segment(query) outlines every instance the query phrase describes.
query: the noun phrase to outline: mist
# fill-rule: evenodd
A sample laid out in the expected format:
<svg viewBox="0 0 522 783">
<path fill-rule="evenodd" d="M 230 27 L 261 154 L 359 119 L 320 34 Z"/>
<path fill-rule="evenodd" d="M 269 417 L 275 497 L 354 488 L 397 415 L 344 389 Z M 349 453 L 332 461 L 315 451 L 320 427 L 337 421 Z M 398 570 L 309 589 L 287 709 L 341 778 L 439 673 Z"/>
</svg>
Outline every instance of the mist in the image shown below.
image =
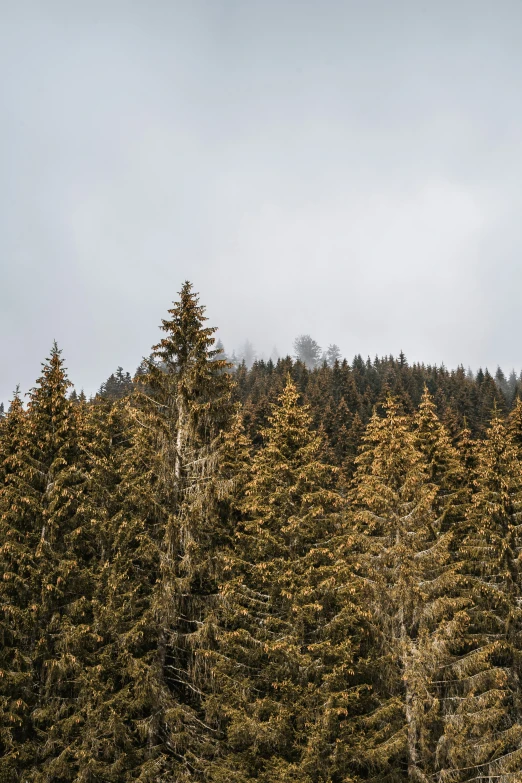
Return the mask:
<svg viewBox="0 0 522 783">
<path fill-rule="evenodd" d="M 185 279 L 191 279 L 228 353 L 250 340 L 259 356 L 292 353 L 295 336 L 308 333 L 324 348 L 336 342 L 345 357 L 405 353 L 410 361 L 520 370 L 521 206 L 522 73 L 519 41 L 522 7 L 518 2 L 351 2 L 235 1 L 66 3 L 3 3 L 0 33 L 0 166 L 3 182 L 0 209 L 0 328 L 2 351 L 0 400 L 7 400 L 18 382 L 24 392 L 33 385 L 54 338 L 60 343 L 75 387 L 92 394 L 118 364 L 132 371 L 158 338 L 158 326 Z"/>
</svg>

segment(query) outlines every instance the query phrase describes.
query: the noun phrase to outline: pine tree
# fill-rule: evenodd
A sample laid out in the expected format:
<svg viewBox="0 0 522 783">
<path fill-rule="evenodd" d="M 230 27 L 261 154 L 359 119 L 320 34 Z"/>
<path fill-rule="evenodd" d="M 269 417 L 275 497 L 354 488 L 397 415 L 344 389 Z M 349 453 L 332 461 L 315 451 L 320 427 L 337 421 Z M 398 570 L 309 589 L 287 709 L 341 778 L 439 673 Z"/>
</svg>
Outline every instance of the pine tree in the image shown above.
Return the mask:
<svg viewBox="0 0 522 783">
<path fill-rule="evenodd" d="M 454 663 L 446 669 L 444 680 L 446 713 L 444 733 L 439 746 L 440 779 L 462 783 L 466 781 L 498 779 L 517 781 L 521 779 L 522 751 L 522 733 L 519 673 L 522 645 L 520 558 L 522 510 L 522 470 L 513 441 L 499 416 L 495 413 L 479 452 L 475 493 L 468 511 L 459 549 L 461 561 L 460 569 L 465 579 L 465 594 L 469 602 L 467 626 L 453 640 Z"/>
<path fill-rule="evenodd" d="M 353 495 L 356 521 L 360 528 L 360 575 L 367 586 L 367 600 L 373 616 L 376 658 L 374 675 L 375 707 L 366 724 L 366 746 L 359 754 L 368 771 L 378 771 L 379 779 L 408 779 L 412 781 L 428 781 L 435 770 L 434 756 L 439 722 L 439 701 L 433 687 L 439 669 L 445 662 L 453 623 L 457 622 L 459 603 L 452 598 L 453 575 L 449 564 L 448 535 L 440 535 L 434 506 L 438 489 L 429 479 L 429 465 L 416 444 L 416 437 L 394 399 L 388 396 L 382 419 L 375 413 L 370 421 L 357 462 Z"/>
<path fill-rule="evenodd" d="M 360 710 L 358 687 L 351 680 L 358 628 L 358 610 L 353 606 L 352 587 L 328 539 L 341 532 L 340 512 L 345 504 L 335 488 L 336 469 L 321 462 L 322 439 L 312 431 L 309 408 L 299 405 L 297 388 L 288 377 L 284 391 L 272 409 L 268 427 L 262 431 L 264 444 L 254 457 L 237 532 L 237 545 L 229 555 L 228 579 L 224 584 L 220 641 L 214 665 L 218 693 L 213 698 L 213 709 L 220 715 L 226 732 L 224 757 L 216 761 L 211 772 L 212 780 L 310 781 L 328 779 L 339 774 L 338 766 L 347 764 L 342 752 L 350 749 L 336 744 L 352 714 Z"/>
</svg>

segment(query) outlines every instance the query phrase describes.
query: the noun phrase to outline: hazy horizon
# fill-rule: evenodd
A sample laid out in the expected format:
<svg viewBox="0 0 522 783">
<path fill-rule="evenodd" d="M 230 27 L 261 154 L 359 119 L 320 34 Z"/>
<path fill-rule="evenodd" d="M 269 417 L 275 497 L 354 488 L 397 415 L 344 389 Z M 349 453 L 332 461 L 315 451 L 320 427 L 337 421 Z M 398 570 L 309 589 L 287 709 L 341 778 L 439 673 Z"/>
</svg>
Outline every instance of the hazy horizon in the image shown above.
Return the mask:
<svg viewBox="0 0 522 783">
<path fill-rule="evenodd" d="M 54 339 L 58 340 L 75 387 L 92 394 L 119 364 L 131 373 L 157 340 L 158 327 L 185 279 L 191 279 L 228 352 L 249 339 L 267 358 L 275 346 L 281 356 L 291 353 L 294 337 L 307 332 L 323 347 L 336 342 L 346 358 L 405 353 L 410 362 L 520 371 L 522 233 L 519 227 L 522 167 L 521 51 L 522 5 L 512 0 L 492 4 L 481 0 L 437 3 L 335 0 L 294 2 L 215 0 L 147 4 L 109 0 L 78 7 L 60 0 L 45 2 L 2 3 L 0 102 L 3 120 L 0 132 L 0 164 L 4 182 L 0 214 L 0 321 L 2 352 L 0 400 L 6 403 L 18 382 L 24 392 L 33 386 Z"/>
</svg>

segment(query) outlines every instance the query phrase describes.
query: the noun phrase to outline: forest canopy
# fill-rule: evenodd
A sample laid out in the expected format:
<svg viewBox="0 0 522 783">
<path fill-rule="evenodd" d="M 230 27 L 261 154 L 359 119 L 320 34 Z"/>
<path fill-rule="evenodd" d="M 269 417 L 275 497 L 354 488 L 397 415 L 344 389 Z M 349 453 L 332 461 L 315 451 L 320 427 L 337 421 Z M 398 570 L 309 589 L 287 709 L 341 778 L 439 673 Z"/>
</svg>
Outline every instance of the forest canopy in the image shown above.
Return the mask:
<svg viewBox="0 0 522 783">
<path fill-rule="evenodd" d="M 257 359 L 249 341 L 229 360 L 191 284 L 186 281 L 160 326 L 160 337 L 133 377 L 119 366 L 90 400 L 73 390 L 60 349 L 55 342 L 26 401 L 17 388 L 0 421 L 0 783 L 247 783 L 301 783 L 522 781 L 522 559 L 522 383 L 519 377 L 408 363 L 406 356 L 345 360 L 335 343 L 324 350 L 307 334 L 296 337 L 294 358 Z"/>
</svg>

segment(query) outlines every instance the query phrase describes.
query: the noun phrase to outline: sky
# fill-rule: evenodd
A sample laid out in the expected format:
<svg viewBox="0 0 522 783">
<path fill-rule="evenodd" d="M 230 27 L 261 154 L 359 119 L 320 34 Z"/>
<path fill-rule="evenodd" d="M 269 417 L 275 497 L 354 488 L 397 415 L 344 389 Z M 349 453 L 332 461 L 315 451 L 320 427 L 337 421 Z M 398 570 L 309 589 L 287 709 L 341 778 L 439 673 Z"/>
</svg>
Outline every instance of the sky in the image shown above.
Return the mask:
<svg viewBox="0 0 522 783">
<path fill-rule="evenodd" d="M 192 281 L 228 352 L 250 339 L 259 354 L 290 354 L 295 336 L 308 333 L 322 346 L 337 342 L 346 357 L 405 353 L 410 362 L 522 370 L 522 3 L 518 0 L 163 0 L 35 0 L 0 1 L 0 400 L 8 401 L 17 382 L 24 393 L 33 386 L 56 338 L 75 386 L 92 394 L 118 365 L 132 372 L 159 337 L 158 327 L 185 279 Z"/>
</svg>

